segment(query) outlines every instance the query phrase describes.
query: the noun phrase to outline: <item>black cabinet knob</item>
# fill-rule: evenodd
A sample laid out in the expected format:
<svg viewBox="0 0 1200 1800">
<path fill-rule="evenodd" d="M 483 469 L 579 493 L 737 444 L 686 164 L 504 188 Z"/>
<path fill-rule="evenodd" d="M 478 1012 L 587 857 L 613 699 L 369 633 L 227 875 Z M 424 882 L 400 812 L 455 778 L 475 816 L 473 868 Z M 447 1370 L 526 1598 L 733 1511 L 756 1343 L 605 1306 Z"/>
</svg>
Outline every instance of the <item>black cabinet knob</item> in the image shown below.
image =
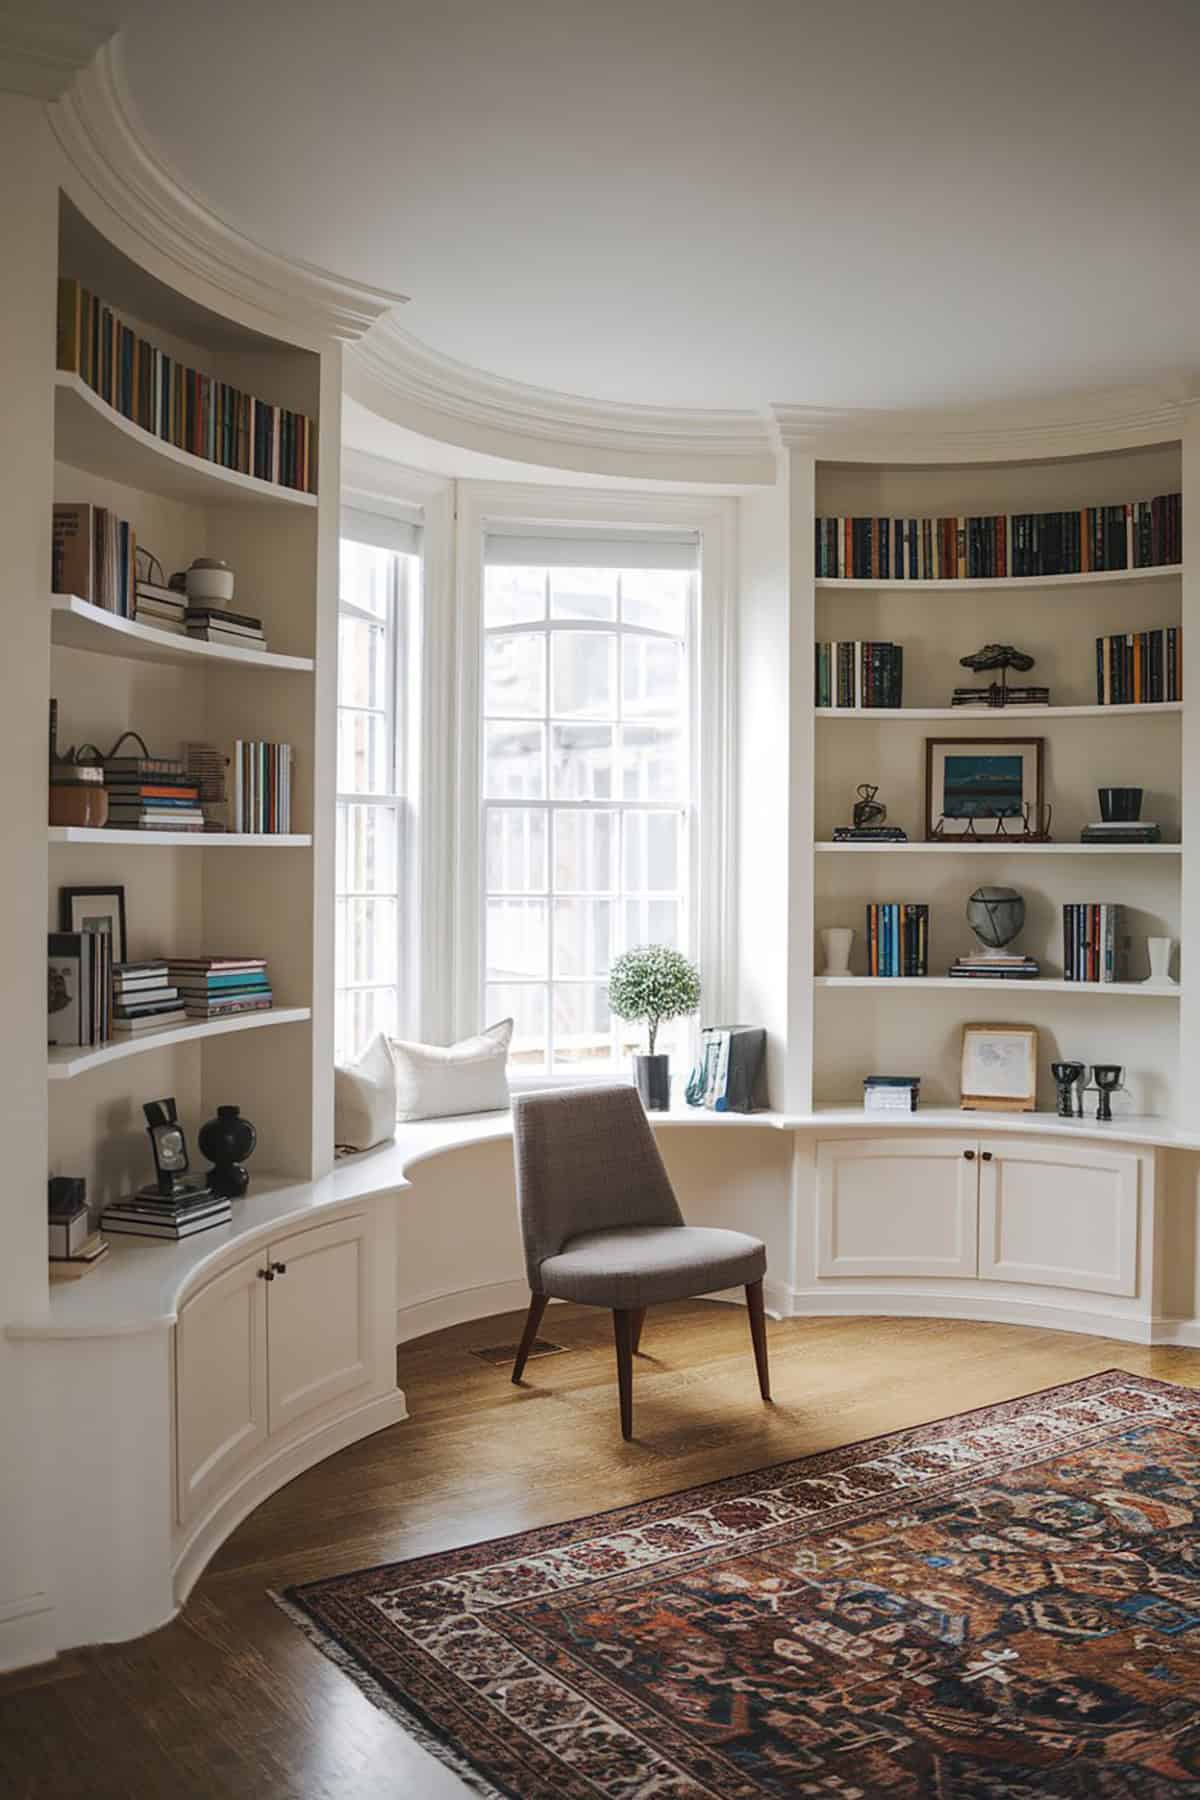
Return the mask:
<svg viewBox="0 0 1200 1800">
<path fill-rule="evenodd" d="M 971 1161 L 975 1160 L 976 1152 L 972 1149 L 968 1149 L 963 1152 L 964 1160 Z"/>
<path fill-rule="evenodd" d="M 287 1265 L 279 1261 L 274 1261 L 271 1266 L 272 1271 L 279 1275 L 284 1275 L 287 1271 Z"/>
<path fill-rule="evenodd" d="M 257 1277 L 266 1281 L 273 1281 L 275 1277 L 273 1270 L 269 1268 L 265 1269 L 261 1268 L 257 1270 Z"/>
<path fill-rule="evenodd" d="M 991 1162 L 993 1159 L 993 1153 L 985 1150 L 981 1154 L 982 1161 L 987 1162 Z"/>
</svg>

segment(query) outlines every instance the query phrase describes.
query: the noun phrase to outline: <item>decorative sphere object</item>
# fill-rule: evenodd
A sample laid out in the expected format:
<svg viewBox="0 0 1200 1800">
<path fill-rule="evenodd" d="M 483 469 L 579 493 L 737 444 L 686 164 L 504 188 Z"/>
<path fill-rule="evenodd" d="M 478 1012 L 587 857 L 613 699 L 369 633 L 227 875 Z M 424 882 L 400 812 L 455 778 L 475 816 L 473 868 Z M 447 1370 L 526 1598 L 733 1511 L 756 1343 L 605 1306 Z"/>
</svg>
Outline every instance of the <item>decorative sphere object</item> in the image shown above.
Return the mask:
<svg viewBox="0 0 1200 1800">
<path fill-rule="evenodd" d="M 254 1150 L 257 1140 L 256 1127 L 241 1117 L 239 1106 L 223 1105 L 218 1107 L 216 1116 L 201 1127 L 197 1137 L 199 1149 L 212 1165 L 207 1178 L 211 1192 L 219 1197 L 236 1198 L 245 1193 L 250 1178 L 243 1162 Z"/>
<path fill-rule="evenodd" d="M 1000 950 L 1018 935 L 1025 921 L 1025 902 L 1020 893 L 1010 888 L 995 886 L 980 886 L 969 898 L 966 908 L 966 918 L 976 937 L 986 948 Z"/>
</svg>

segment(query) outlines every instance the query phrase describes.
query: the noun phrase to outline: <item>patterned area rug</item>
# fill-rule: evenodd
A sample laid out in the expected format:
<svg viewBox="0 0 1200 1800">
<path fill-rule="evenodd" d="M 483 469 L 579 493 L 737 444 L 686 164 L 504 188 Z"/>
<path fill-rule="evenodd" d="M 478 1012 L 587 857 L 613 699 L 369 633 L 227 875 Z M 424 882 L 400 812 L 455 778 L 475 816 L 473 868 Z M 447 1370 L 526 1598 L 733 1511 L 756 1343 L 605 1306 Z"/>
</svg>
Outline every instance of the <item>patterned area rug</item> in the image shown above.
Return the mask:
<svg viewBox="0 0 1200 1800">
<path fill-rule="evenodd" d="M 597 1516 L 292 1589 L 280 1600 L 318 1644 L 478 1792 L 534 1800 L 748 1800 L 800 1796 L 1021 1800 L 1024 1795 L 1162 1800 L 1200 1793 L 1200 1394 L 1113 1371 L 1026 1398 Z"/>
</svg>

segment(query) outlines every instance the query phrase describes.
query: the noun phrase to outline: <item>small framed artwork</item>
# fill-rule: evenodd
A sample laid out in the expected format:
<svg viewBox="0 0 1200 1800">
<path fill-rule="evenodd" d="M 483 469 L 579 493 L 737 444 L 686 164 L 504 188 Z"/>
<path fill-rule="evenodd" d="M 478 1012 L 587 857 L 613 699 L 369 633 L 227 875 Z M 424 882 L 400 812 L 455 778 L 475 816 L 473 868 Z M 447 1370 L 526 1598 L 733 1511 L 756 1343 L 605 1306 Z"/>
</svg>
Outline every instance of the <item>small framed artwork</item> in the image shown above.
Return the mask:
<svg viewBox="0 0 1200 1800">
<path fill-rule="evenodd" d="M 961 1068 L 961 1109 L 967 1110 L 1026 1112 L 1036 1110 L 1036 1092 L 1038 1032 L 1036 1027 L 1002 1024 L 968 1024 L 963 1029 Z"/>
<path fill-rule="evenodd" d="M 1026 821 L 1041 821 L 1044 794 L 1043 737 L 1006 739 L 990 738 L 926 739 L 926 841 L 942 841 L 964 837 L 981 838 L 1010 835 L 1018 839 L 1026 829 Z"/>
<path fill-rule="evenodd" d="M 65 932 L 95 931 L 107 933 L 111 940 L 111 954 L 113 963 L 124 963 L 128 958 L 124 885 L 111 886 L 65 887 L 60 889 L 60 929 Z"/>
</svg>

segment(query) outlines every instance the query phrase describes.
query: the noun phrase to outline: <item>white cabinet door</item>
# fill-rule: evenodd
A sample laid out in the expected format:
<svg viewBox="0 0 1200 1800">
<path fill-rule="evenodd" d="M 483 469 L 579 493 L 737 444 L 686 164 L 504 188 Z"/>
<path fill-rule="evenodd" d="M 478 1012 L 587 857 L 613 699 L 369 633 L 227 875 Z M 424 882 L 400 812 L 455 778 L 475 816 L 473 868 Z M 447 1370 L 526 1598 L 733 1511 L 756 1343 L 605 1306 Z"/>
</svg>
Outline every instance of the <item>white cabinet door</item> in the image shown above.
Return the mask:
<svg viewBox="0 0 1200 1800">
<path fill-rule="evenodd" d="M 1135 1296 L 1138 1282 L 1139 1161 L 1136 1155 L 1085 1143 L 1025 1143 L 999 1138 L 980 1143 L 980 1276 L 993 1280 L 1046 1285 L 1117 1295 Z"/>
<path fill-rule="evenodd" d="M 819 1277 L 888 1276 L 959 1277 L 976 1275 L 977 1227 L 977 1156 L 974 1146 L 947 1139 L 916 1139 L 907 1137 L 824 1141 L 818 1148 L 817 1222 L 817 1273 Z"/>
<path fill-rule="evenodd" d="M 274 1278 L 270 1288 L 269 1347 L 269 1418 L 272 1435 L 372 1379 L 370 1297 L 368 1265 L 371 1240 L 367 1218 L 357 1215 L 327 1225 L 289 1234 L 272 1243 L 269 1254 Z"/>
<path fill-rule="evenodd" d="M 258 1272 L 266 1266 L 265 1253 L 243 1259 L 207 1283 L 181 1306 L 176 1327 L 177 1473 L 177 1512 L 180 1523 L 186 1523 L 201 1511 L 207 1500 L 227 1487 L 231 1473 L 251 1456 L 267 1436 L 267 1284 Z"/>
</svg>

